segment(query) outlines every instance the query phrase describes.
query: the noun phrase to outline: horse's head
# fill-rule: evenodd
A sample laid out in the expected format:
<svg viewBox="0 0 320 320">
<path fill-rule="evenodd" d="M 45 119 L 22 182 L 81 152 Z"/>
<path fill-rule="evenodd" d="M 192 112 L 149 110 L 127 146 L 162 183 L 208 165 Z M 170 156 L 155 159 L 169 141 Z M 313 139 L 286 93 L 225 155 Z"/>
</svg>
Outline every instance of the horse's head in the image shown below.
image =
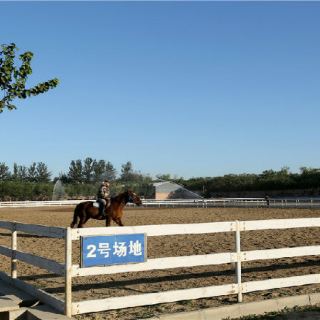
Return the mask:
<svg viewBox="0 0 320 320">
<path fill-rule="evenodd" d="M 130 190 L 128 190 L 126 191 L 127 197 L 127 202 L 130 202 L 135 204 L 139 206 L 142 205 L 142 202 L 140 198 L 137 194 Z"/>
</svg>

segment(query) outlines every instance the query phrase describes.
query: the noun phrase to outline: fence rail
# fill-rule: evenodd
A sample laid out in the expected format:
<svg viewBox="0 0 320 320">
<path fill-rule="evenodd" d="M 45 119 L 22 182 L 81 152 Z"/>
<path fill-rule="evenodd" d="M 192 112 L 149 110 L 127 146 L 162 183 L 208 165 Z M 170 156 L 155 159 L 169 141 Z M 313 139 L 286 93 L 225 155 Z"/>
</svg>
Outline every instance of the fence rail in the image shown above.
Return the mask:
<svg viewBox="0 0 320 320">
<path fill-rule="evenodd" d="M 294 286 L 320 283 L 320 274 L 312 274 L 299 276 L 269 279 L 242 283 L 242 262 L 260 260 L 305 256 L 311 256 L 320 255 L 320 245 L 260 250 L 241 251 L 241 233 L 253 230 L 302 228 L 315 227 L 320 227 L 320 218 L 303 218 L 299 219 L 282 219 L 247 221 L 217 222 L 213 223 L 158 225 L 127 227 L 110 227 L 74 229 L 66 228 L 48 227 L 37 225 L 30 225 L 7 221 L 0 221 L 0 228 L 11 230 L 12 236 L 12 248 L 0 246 L 0 254 L 11 257 L 12 261 L 11 277 L 0 271 L 0 278 L 5 279 L 14 285 L 29 292 L 41 300 L 69 316 L 78 314 L 170 302 L 234 294 L 238 294 L 238 301 L 242 302 L 242 295 L 249 292 Z M 229 252 L 187 256 L 150 259 L 146 262 L 134 264 L 81 268 L 79 264 L 72 264 L 72 242 L 78 240 L 84 236 L 119 234 L 146 233 L 148 237 L 188 234 L 220 233 L 223 232 L 232 232 L 235 236 L 235 247 L 233 251 Z M 175 268 L 225 264 L 230 263 L 235 264 L 236 283 L 197 288 L 185 289 L 108 298 L 104 299 L 72 302 L 72 278 L 77 277 L 128 272 L 136 272 L 152 270 L 162 270 Z M 42 290 L 33 287 L 17 279 L 16 260 L 20 260 L 58 274 L 65 275 L 65 300 L 60 300 Z M 63 238 L 65 242 L 65 260 L 63 264 L 22 252 L 17 250 L 17 230 L 38 235 L 44 235 L 45 228 L 47 231 L 45 236 L 56 238 Z"/>
<path fill-rule="evenodd" d="M 0 208 L 17 208 L 34 207 L 53 206 L 62 206 L 75 205 L 85 200 L 62 200 L 60 201 L 12 201 L 0 202 Z"/>
<path fill-rule="evenodd" d="M 11 258 L 11 278 L 5 272 L 0 272 L 0 279 L 26 292 L 53 307 L 62 313 L 65 311 L 65 302 L 44 291 L 33 286 L 21 280 L 17 279 L 17 260 L 19 260 L 32 265 L 56 274 L 65 275 L 65 265 L 52 260 L 17 250 L 18 235 L 18 231 L 21 232 L 41 236 L 53 238 L 60 238 L 64 239 L 66 234 L 66 229 L 57 227 L 49 227 L 41 225 L 34 225 L 8 221 L 0 221 L 0 229 L 6 229 L 11 231 L 11 248 L 1 245 L 0 246 L 0 254 Z"/>
<path fill-rule="evenodd" d="M 263 198 L 228 198 L 218 199 L 170 199 L 166 200 L 144 199 L 142 201 L 144 207 L 170 208 L 173 207 L 195 207 L 199 208 L 222 207 L 263 207 L 286 208 L 320 208 L 320 198 L 300 198 L 290 199 L 282 198 L 284 199 L 272 198 L 267 201 Z M 24 208 L 31 207 L 54 206 L 74 206 L 81 202 L 87 200 L 63 200 L 59 201 L 22 201 L 0 202 L 0 208 Z M 135 206 L 132 204 L 128 203 L 127 206 Z"/>
</svg>

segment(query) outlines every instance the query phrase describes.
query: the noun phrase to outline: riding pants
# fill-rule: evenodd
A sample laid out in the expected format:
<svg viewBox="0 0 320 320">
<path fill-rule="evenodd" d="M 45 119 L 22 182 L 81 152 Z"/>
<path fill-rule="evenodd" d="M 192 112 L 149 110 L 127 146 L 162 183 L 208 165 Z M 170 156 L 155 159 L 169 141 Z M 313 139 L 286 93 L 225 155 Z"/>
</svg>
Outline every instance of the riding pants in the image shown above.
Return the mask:
<svg viewBox="0 0 320 320">
<path fill-rule="evenodd" d="M 97 201 L 99 204 L 99 211 L 100 215 L 103 215 L 101 216 L 106 217 L 105 211 L 105 207 L 107 203 L 106 199 L 100 198 L 98 198 Z"/>
</svg>

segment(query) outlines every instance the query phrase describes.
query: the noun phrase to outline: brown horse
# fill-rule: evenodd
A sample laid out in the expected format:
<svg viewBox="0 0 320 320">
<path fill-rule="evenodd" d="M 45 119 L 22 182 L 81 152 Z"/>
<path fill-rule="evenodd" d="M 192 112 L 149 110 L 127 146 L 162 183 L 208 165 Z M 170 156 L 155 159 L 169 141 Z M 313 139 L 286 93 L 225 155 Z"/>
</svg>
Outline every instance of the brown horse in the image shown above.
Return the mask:
<svg viewBox="0 0 320 320">
<path fill-rule="evenodd" d="M 142 202 L 139 196 L 130 190 L 125 191 L 116 196 L 111 198 L 111 202 L 110 206 L 106 209 L 106 226 L 111 226 L 111 219 L 119 225 L 119 226 L 123 226 L 121 219 L 123 215 L 123 209 L 128 202 L 134 203 L 139 206 Z M 90 218 L 100 220 L 104 219 L 99 213 L 99 208 L 93 206 L 94 202 L 90 201 L 86 201 L 78 204 L 75 209 L 74 212 L 73 220 L 70 226 L 74 228 L 78 222 L 78 224 L 77 228 L 82 228 L 84 225 Z M 78 221 L 78 217 L 80 221 Z"/>
</svg>

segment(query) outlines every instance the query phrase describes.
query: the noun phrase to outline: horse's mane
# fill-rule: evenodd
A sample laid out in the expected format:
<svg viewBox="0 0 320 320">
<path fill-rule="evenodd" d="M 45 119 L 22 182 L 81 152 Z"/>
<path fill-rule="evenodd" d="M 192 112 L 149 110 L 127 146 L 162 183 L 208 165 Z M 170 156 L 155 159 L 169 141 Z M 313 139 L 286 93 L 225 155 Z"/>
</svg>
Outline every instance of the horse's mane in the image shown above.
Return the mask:
<svg viewBox="0 0 320 320">
<path fill-rule="evenodd" d="M 111 197 L 112 200 L 118 200 L 123 198 L 124 197 L 128 196 L 130 192 L 130 190 L 127 190 L 115 196 Z"/>
</svg>

